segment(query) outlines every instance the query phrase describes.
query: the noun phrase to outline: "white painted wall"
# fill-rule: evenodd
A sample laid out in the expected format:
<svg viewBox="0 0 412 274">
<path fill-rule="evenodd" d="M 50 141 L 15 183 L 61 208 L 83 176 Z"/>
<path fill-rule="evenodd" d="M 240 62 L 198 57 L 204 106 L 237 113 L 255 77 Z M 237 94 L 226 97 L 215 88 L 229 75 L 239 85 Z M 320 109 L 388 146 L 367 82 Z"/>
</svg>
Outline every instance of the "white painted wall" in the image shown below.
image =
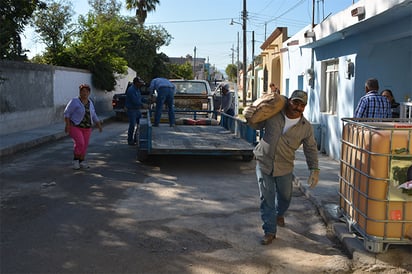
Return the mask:
<svg viewBox="0 0 412 274">
<path fill-rule="evenodd" d="M 17 132 L 45 126 L 63 121 L 63 111 L 69 100 L 79 95 L 79 85 L 84 83 L 91 85 L 91 96 L 96 108 L 97 114 L 106 114 L 112 112 L 112 98 L 115 93 L 123 93 L 127 85 L 127 82 L 132 80 L 136 74 L 133 70 L 129 69 L 126 75 L 118 75 L 118 81 L 114 91 L 109 92 L 96 89 L 92 86 L 91 81 L 92 77 L 90 71 L 63 67 L 50 66 L 18 62 L 0 61 L 0 68 L 1 76 L 6 79 L 4 82 L 0 83 L 0 100 L 2 109 L 0 115 L 0 135 L 4 135 Z"/>
</svg>

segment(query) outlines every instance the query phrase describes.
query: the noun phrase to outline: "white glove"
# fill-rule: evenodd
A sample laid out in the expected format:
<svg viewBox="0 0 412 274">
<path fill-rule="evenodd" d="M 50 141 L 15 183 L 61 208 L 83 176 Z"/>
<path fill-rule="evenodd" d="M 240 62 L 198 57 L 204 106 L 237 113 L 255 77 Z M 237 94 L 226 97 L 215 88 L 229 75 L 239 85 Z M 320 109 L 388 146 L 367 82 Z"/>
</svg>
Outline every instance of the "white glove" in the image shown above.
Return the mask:
<svg viewBox="0 0 412 274">
<path fill-rule="evenodd" d="M 311 169 L 310 175 L 308 179 L 308 184 L 310 189 L 316 188 L 314 187 L 318 184 L 319 178 L 319 174 L 320 170 L 318 169 L 313 169 L 312 171 Z"/>
</svg>

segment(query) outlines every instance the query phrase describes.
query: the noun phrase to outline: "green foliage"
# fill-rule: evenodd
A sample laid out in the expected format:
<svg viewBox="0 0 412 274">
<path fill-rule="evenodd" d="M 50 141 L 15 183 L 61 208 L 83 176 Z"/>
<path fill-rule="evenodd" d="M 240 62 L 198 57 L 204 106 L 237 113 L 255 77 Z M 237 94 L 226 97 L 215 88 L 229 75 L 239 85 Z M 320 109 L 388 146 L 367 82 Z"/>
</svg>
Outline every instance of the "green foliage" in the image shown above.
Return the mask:
<svg viewBox="0 0 412 274">
<path fill-rule="evenodd" d="M 168 65 L 170 72 L 170 78 L 183 79 L 193 79 L 193 72 L 191 64 L 188 62 L 184 63 L 186 64 L 180 64 L 182 65 L 176 64 L 168 64 Z"/>
<path fill-rule="evenodd" d="M 237 82 L 237 75 L 238 71 L 237 70 L 237 66 L 233 64 L 229 64 L 226 68 L 225 70 L 227 77 L 228 75 L 229 81 L 236 82 Z"/>
<path fill-rule="evenodd" d="M 84 16 L 79 16 L 77 28 L 74 33 L 68 23 L 70 9 L 65 9 L 63 5 L 55 5 L 49 4 L 47 11 L 37 13 L 38 31 L 47 47 L 45 53 L 32 59 L 35 62 L 80 68 L 89 70 L 92 74 L 93 83 L 97 88 L 109 91 L 114 89 L 116 82 L 115 75 L 127 73 L 127 65 L 135 70 L 138 75 L 147 81 L 157 76 L 169 77 L 169 70 L 166 64 L 169 58 L 165 55 L 157 53 L 161 46 L 166 46 L 170 43 L 171 37 L 164 28 L 159 26 L 145 27 L 139 23 L 136 17 L 123 17 L 119 15 L 121 4 L 115 0 L 88 0 L 93 10 Z M 57 29 L 48 29 L 48 25 L 57 26 Z M 52 24 L 47 25 L 47 18 L 51 18 Z M 148 1 L 153 4 L 159 1 Z"/>
<path fill-rule="evenodd" d="M 124 57 L 127 61 L 129 66 L 136 71 L 138 75 L 147 81 L 150 79 L 160 75 L 168 74 L 168 69 L 164 63 L 169 59 L 163 54 L 157 54 L 157 52 L 161 46 L 166 46 L 170 44 L 171 37 L 164 28 L 155 26 L 149 27 L 143 27 L 139 25 L 135 18 L 128 18 L 126 21 L 124 32 L 128 34 L 123 41 L 125 45 L 125 53 Z"/>
<path fill-rule="evenodd" d="M 121 3 L 120 3 L 116 0 L 88 0 L 89 5 L 92 7 L 92 12 L 95 14 L 111 16 L 120 14 L 121 7 Z"/>
<path fill-rule="evenodd" d="M 82 29 L 79 34 L 80 38 L 78 42 L 73 45 L 71 61 L 79 67 L 89 69 L 93 74 L 93 84 L 98 88 L 110 91 L 114 89 L 116 83 L 114 73 L 124 74 L 127 70 L 127 62 L 123 57 L 125 50 L 123 41 L 128 34 L 123 32 L 124 24 L 120 17 L 116 16 L 109 18 L 103 15 L 94 15 L 90 13 L 85 17 L 80 17 L 79 22 L 81 23 Z"/>
<path fill-rule="evenodd" d="M 44 61 L 49 64 L 57 65 L 61 63 L 60 55 L 64 50 L 66 46 L 70 44 L 73 33 L 73 24 L 71 23 L 71 19 L 74 13 L 71 4 L 61 0 L 57 3 L 47 0 L 47 9 L 41 9 L 34 12 L 34 19 L 32 24 L 35 28 L 36 33 L 40 35 L 40 41 L 46 45 L 46 52 L 43 57 Z"/>
<path fill-rule="evenodd" d="M 20 36 L 23 32 L 25 27 L 29 22 L 32 15 L 36 8 L 44 8 L 44 3 L 38 0 L 1 0 L 0 5 L 0 59 L 15 60 L 27 60 L 27 56 L 24 54 L 27 50 L 22 48 Z"/>
<path fill-rule="evenodd" d="M 168 65 L 169 60 L 168 56 L 163 53 L 158 53 L 160 54 L 157 54 L 153 61 L 153 67 L 152 67 L 150 75 L 146 76 L 146 74 L 145 73 L 141 73 L 138 75 L 145 75 L 144 78 L 148 81 L 153 78 L 159 77 L 170 78 L 170 73 Z"/>
</svg>

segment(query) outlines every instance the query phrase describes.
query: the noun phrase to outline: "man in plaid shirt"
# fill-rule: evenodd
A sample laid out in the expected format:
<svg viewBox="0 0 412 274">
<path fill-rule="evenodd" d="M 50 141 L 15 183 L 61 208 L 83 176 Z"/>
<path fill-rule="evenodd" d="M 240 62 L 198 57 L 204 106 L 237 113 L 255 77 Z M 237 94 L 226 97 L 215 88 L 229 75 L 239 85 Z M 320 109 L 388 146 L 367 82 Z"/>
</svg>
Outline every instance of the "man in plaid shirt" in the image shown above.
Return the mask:
<svg viewBox="0 0 412 274">
<path fill-rule="evenodd" d="M 391 105 L 389 101 L 378 93 L 379 88 L 379 84 L 377 79 L 371 78 L 366 81 L 365 86 L 365 90 L 366 94 L 361 97 L 356 109 L 354 117 L 357 118 L 392 118 L 391 111 Z"/>
</svg>

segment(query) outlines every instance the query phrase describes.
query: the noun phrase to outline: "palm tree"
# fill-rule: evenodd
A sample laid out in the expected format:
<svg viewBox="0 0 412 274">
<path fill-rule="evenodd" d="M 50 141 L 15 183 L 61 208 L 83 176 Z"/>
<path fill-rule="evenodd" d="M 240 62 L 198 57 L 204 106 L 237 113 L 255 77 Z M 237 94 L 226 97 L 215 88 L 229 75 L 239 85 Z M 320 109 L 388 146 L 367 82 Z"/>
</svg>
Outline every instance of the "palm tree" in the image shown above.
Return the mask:
<svg viewBox="0 0 412 274">
<path fill-rule="evenodd" d="M 129 10 L 136 8 L 136 14 L 139 24 L 143 25 L 147 17 L 147 13 L 155 10 L 157 5 L 159 4 L 159 0 L 126 0 L 126 8 Z"/>
</svg>

